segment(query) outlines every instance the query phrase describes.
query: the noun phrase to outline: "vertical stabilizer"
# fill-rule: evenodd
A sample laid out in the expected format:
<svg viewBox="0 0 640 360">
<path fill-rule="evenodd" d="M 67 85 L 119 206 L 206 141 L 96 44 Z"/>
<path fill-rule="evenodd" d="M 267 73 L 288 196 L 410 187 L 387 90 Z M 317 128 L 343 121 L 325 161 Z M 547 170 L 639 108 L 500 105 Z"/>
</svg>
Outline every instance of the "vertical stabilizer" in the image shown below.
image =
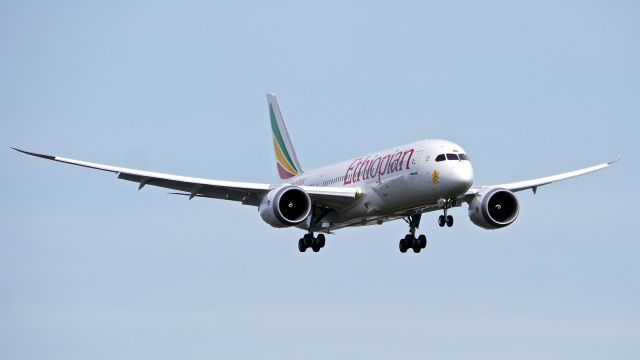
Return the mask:
<svg viewBox="0 0 640 360">
<path fill-rule="evenodd" d="M 287 179 L 302 174 L 303 170 L 298 160 L 279 108 L 275 95 L 271 94 L 267 94 L 267 98 L 269 109 L 270 121 L 272 130 L 274 151 L 276 156 L 278 173 L 281 179 Z"/>
</svg>

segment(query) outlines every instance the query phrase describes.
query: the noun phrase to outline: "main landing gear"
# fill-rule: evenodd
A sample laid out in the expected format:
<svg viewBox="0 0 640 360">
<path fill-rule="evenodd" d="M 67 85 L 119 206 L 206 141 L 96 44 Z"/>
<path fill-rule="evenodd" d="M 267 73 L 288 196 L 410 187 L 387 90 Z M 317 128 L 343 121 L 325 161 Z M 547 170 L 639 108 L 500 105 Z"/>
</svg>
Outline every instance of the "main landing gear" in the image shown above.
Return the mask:
<svg viewBox="0 0 640 360">
<path fill-rule="evenodd" d="M 427 241 L 426 237 L 423 233 L 417 237 L 415 235 L 416 230 L 419 226 L 421 214 L 410 216 L 404 220 L 410 225 L 410 233 L 400 240 L 399 245 L 399 249 L 402 253 L 406 253 L 408 249 L 412 249 L 414 253 L 418 253 L 427 246 Z"/>
<path fill-rule="evenodd" d="M 309 247 L 314 251 L 312 252 L 317 252 L 325 246 L 325 238 L 324 234 L 320 234 L 315 238 L 312 233 L 306 233 L 303 238 L 299 239 L 298 248 L 300 252 L 305 252 Z"/>
<path fill-rule="evenodd" d="M 409 248 L 413 249 L 414 253 L 418 253 L 426 247 L 427 241 L 426 236 L 423 234 L 419 235 L 417 238 L 411 234 L 407 234 L 404 238 L 400 240 L 399 245 L 399 249 L 401 253 L 406 253 Z"/>
<path fill-rule="evenodd" d="M 309 247 L 315 252 L 319 252 L 321 248 L 325 247 L 325 234 L 318 234 L 317 237 L 314 237 L 313 232 L 314 226 L 324 219 L 330 212 L 330 210 L 325 208 L 317 208 L 315 205 L 311 210 L 310 218 L 308 220 L 308 233 L 298 240 L 298 248 L 300 252 L 305 252 Z"/>
<path fill-rule="evenodd" d="M 451 208 L 451 201 L 449 200 L 440 199 L 438 202 L 440 206 L 443 210 L 444 211 L 444 215 L 440 215 L 438 219 L 438 225 L 443 228 L 446 224 L 447 227 L 452 227 L 454 221 L 452 216 L 451 215 L 447 215 L 447 212 L 448 208 Z"/>
</svg>

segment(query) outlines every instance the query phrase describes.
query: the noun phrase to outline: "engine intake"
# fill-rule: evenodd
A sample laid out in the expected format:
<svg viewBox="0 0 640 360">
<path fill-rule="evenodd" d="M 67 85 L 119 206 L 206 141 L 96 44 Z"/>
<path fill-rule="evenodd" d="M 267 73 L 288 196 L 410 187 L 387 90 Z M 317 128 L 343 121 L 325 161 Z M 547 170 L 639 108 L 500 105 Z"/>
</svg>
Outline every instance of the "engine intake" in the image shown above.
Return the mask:
<svg viewBox="0 0 640 360">
<path fill-rule="evenodd" d="M 469 205 L 469 216 L 472 222 L 476 225 L 486 229 L 495 229 L 504 227 L 509 225 L 515 221 L 519 213 L 519 204 L 517 199 L 511 191 L 501 188 L 493 188 L 478 193 L 474 198 Z"/>
<path fill-rule="evenodd" d="M 309 216 L 311 209 L 311 200 L 309 196 L 305 191 L 298 187 L 289 185 L 285 185 L 271 190 L 263 199 L 259 208 L 260 215 L 264 221 L 274 227 L 290 227 L 301 223 Z"/>
</svg>

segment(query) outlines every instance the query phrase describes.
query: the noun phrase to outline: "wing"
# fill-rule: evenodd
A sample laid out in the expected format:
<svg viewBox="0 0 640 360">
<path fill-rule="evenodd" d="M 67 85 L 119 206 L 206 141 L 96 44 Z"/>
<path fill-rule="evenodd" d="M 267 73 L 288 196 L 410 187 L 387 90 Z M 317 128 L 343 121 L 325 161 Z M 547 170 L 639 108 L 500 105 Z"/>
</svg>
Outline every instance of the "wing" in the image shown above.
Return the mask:
<svg viewBox="0 0 640 360">
<path fill-rule="evenodd" d="M 534 179 L 502 184 L 496 185 L 476 187 L 472 187 L 464 196 L 466 198 L 472 197 L 483 188 L 495 188 L 493 187 L 503 188 L 515 192 L 530 189 L 535 193 L 538 187 L 560 181 L 572 178 L 590 173 L 607 168 L 619 160 L 621 156 L 611 161 L 573 171 Z"/>
<path fill-rule="evenodd" d="M 238 201 L 248 205 L 258 206 L 262 198 L 272 189 L 279 185 L 257 183 L 226 181 L 190 177 L 132 169 L 83 161 L 48 155 L 11 148 L 25 154 L 50 160 L 118 174 L 118 178 L 138 183 L 138 191 L 147 185 L 156 186 L 181 191 L 173 194 L 188 196 L 190 200 L 194 197 L 202 197 Z M 319 203 L 329 207 L 338 208 L 348 205 L 360 195 L 359 189 L 354 188 L 314 187 L 304 187 L 300 187 L 307 192 L 314 203 Z"/>
</svg>

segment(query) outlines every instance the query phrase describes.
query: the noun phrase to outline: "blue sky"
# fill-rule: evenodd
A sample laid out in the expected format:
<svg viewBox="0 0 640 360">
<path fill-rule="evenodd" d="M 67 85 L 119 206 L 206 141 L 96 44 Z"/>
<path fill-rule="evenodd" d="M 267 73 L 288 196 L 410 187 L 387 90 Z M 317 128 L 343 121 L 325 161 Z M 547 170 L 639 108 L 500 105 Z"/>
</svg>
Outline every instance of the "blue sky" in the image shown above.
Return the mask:
<svg viewBox="0 0 640 360">
<path fill-rule="evenodd" d="M 636 359 L 640 356 L 640 299 L 636 203 L 638 199 L 637 135 L 640 104 L 640 6 L 634 1 L 343 2 L 71 1 L 0 2 L 0 160 L 2 164 L 0 220 L 0 358 L 15 359 L 196 359 L 229 358 L 325 359 L 334 357 L 484 359 L 601 358 Z M 220 179 L 273 182 L 277 179 L 266 105 L 265 92 L 276 92 L 302 166 L 311 168 L 423 138 L 445 138 L 463 145 L 473 160 L 477 184 L 501 183 L 575 169 L 623 155 L 623 159 L 610 170 L 520 194 L 521 216 L 510 228 L 485 232 L 468 221 L 465 207 L 456 209 L 453 229 L 436 227 L 437 213 L 422 217 L 429 244 L 423 254 L 399 254 L 396 243 L 408 230 L 403 222 L 337 232 L 319 254 L 297 253 L 298 229 L 275 230 L 262 222 L 254 208 L 222 201 L 171 197 L 164 189 L 138 188 L 109 174 L 28 158 L 8 149 L 14 146 L 80 159 L 179 174 Z"/>
</svg>

